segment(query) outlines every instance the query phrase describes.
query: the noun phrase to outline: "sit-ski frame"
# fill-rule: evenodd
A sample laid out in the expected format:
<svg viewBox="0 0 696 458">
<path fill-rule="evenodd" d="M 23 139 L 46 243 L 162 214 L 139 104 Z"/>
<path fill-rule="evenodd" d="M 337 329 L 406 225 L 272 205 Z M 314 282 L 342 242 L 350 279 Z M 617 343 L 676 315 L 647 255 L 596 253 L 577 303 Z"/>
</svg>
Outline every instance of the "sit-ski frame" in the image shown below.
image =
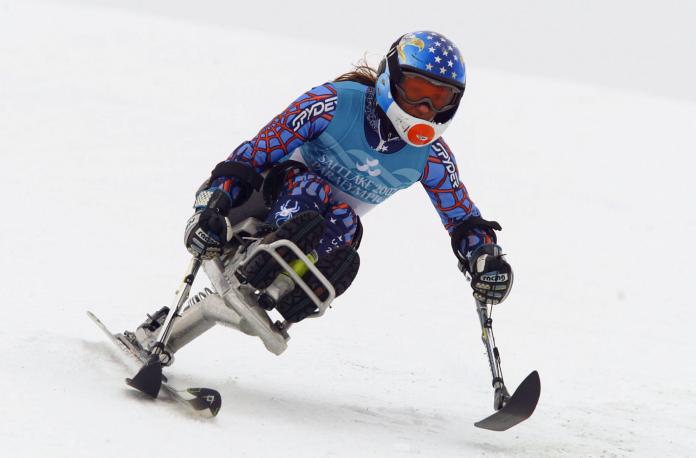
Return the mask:
<svg viewBox="0 0 696 458">
<path fill-rule="evenodd" d="M 259 337 L 268 350 L 277 355 L 285 351 L 290 336 L 287 331 L 292 323 L 285 321 L 273 321 L 266 311 L 259 306 L 257 300 L 261 292 L 249 284 L 242 283 L 234 273 L 262 250 L 273 258 L 316 305 L 318 310 L 307 318 L 314 318 L 323 315 L 336 296 L 333 286 L 306 255 L 293 243 L 287 240 L 279 240 L 270 244 L 251 244 L 248 249 L 238 248 L 226 256 L 203 262 L 203 267 L 216 293 L 204 297 L 184 310 L 174 323 L 166 345 L 169 352 L 174 353 L 187 344 L 217 324 L 234 328 L 246 334 Z M 308 269 L 322 284 L 328 295 L 323 301 L 318 297 L 277 251 L 281 248 L 289 249 L 306 265 Z M 242 234 L 255 234 L 260 222 L 253 218 L 248 218 L 233 227 L 232 231 L 238 241 L 243 239 Z"/>
</svg>

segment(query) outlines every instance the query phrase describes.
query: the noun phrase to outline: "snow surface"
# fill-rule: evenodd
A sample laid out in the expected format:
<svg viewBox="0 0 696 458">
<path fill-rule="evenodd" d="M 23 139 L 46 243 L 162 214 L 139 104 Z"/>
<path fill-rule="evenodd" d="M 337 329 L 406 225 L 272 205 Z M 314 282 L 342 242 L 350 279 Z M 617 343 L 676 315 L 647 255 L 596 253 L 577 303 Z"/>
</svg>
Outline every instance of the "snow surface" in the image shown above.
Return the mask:
<svg viewBox="0 0 696 458">
<path fill-rule="evenodd" d="M 125 387 L 117 355 L 84 313 L 89 308 L 114 329 L 132 328 L 149 312 L 170 302 L 188 258 L 181 241 L 194 190 L 214 165 L 301 92 L 344 71 L 365 52 L 364 47 L 241 28 L 222 27 L 144 13 L 71 4 L 0 1 L 0 187 L 6 203 L 0 238 L 3 311 L 0 332 L 0 454 L 13 457 L 150 456 L 388 456 L 696 456 L 696 371 L 691 333 L 696 317 L 690 295 L 696 221 L 693 205 L 696 104 L 622 90 L 470 67 L 468 90 L 458 119 L 446 136 L 458 159 L 462 176 L 484 215 L 504 224 L 500 240 L 516 270 L 516 285 L 510 299 L 495 310 L 495 328 L 507 382 L 513 388 L 534 368 L 542 375 L 542 399 L 532 419 L 505 433 L 492 433 L 472 426 L 493 409 L 489 372 L 468 287 L 455 265 L 448 239 L 425 194 L 418 186 L 398 194 L 366 217 L 361 271 L 351 290 L 322 319 L 306 321 L 292 330 L 289 350 L 279 358 L 267 352 L 259 341 L 220 327 L 181 351 L 170 375 L 178 384 L 212 386 L 223 393 L 223 410 L 214 421 L 199 420 L 166 398 L 152 403 Z M 388 44 L 376 41 L 370 52 L 378 53 Z"/>
</svg>

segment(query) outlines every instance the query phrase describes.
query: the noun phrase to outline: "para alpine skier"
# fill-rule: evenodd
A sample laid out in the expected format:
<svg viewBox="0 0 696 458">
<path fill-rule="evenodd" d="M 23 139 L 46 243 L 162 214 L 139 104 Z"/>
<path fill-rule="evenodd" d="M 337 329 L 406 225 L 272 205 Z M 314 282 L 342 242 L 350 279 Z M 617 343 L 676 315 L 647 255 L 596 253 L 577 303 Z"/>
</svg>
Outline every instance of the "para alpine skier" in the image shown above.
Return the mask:
<svg viewBox="0 0 696 458">
<path fill-rule="evenodd" d="M 420 31 L 400 36 L 392 45 L 376 71 L 365 64 L 303 94 L 248 141 L 241 143 L 226 160 L 218 164 L 196 195 L 193 214 L 185 229 L 185 246 L 194 256 L 177 293 L 174 309 L 163 307 L 134 330 L 113 335 L 93 313 L 88 315 L 125 353 L 136 358 L 143 366 L 127 384 L 156 398 L 162 385 L 179 401 L 210 416 L 216 415 L 222 402 L 219 392 L 206 388 L 179 390 L 170 385 L 161 368 L 172 363 L 176 352 L 219 322 L 261 339 L 268 350 L 279 355 L 287 348 L 288 327 L 309 317 L 320 317 L 334 298 L 348 289 L 359 269 L 358 247 L 363 233 L 360 217 L 398 191 L 420 181 L 450 235 L 452 248 L 472 286 L 491 370 L 495 413 L 475 424 L 479 427 L 502 432 L 531 416 L 540 396 L 540 378 L 534 370 L 510 397 L 504 382 L 492 328 L 491 307 L 507 298 L 513 282 L 512 270 L 497 243 L 495 231 L 502 229 L 497 222 L 484 220 L 460 179 L 454 156 L 441 136 L 455 116 L 465 90 L 466 70 L 460 51 L 451 41 L 436 32 Z M 208 289 L 186 302 L 197 272 L 202 262 L 215 291 Z M 279 311 L 285 321 L 273 321 L 263 309 Z"/>
<path fill-rule="evenodd" d="M 512 284 L 512 271 L 496 242 L 495 230 L 501 230 L 497 222 L 485 220 L 471 199 L 459 175 L 454 156 L 441 136 L 451 123 L 464 94 L 466 78 L 465 64 L 459 49 L 443 35 L 428 30 L 405 34 L 394 42 L 376 72 L 365 65 L 304 93 L 259 131 L 256 136 L 237 147 L 226 160 L 215 168 L 207 186 L 198 193 L 193 216 L 186 227 L 185 242 L 190 253 L 207 258 L 220 255 L 228 238 L 228 217 L 248 199 L 260 174 L 274 181 L 269 211 L 265 220 L 269 228 L 268 241 L 284 238 L 292 239 L 305 253 L 313 252 L 317 267 L 334 285 L 337 295 L 343 293 L 355 277 L 359 263 L 356 250 L 362 232 L 359 218 L 396 192 L 420 181 L 451 237 L 453 250 L 460 261 L 460 267 L 471 275 L 475 299 L 487 304 L 496 304 L 506 299 Z M 290 322 L 300 321 L 315 311 L 315 306 L 298 287 L 294 289 L 291 281 L 265 252 L 239 273 L 255 287 L 273 289 L 282 280 L 283 288 L 278 297 L 266 297 L 265 306 L 274 307 Z"/>
</svg>

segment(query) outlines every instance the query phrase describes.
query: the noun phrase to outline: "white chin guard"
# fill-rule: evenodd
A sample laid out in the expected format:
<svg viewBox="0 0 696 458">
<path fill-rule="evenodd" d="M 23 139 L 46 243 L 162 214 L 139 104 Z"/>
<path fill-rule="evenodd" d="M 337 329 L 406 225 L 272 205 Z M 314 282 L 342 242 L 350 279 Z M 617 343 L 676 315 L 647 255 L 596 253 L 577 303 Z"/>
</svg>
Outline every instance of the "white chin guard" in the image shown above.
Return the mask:
<svg viewBox="0 0 696 458">
<path fill-rule="evenodd" d="M 428 145 L 437 140 L 451 123 L 451 119 L 444 123 L 436 123 L 431 121 L 427 121 L 413 116 L 407 113 L 400 107 L 396 101 L 392 101 L 386 113 L 388 118 L 401 138 L 407 143 L 413 146 L 419 147 Z"/>
</svg>

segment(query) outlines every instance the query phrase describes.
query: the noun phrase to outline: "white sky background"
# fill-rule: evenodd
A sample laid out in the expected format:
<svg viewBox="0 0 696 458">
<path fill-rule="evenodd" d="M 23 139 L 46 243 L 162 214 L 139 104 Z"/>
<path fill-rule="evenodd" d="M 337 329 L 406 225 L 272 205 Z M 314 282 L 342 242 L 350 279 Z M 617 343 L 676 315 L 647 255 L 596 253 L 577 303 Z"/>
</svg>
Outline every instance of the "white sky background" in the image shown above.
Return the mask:
<svg viewBox="0 0 696 458">
<path fill-rule="evenodd" d="M 696 101 L 696 35 L 693 24 L 696 17 L 696 2 L 675 0 L 655 1 L 608 0 L 604 1 L 538 1 L 444 1 L 436 2 L 405 0 L 396 2 L 356 0 L 329 3 L 319 0 L 288 2 L 204 0 L 194 2 L 186 0 L 68 0 L 86 5 L 104 5 L 227 27 L 252 28 L 264 32 L 325 42 L 334 42 L 382 55 L 399 34 L 412 30 L 435 29 L 457 42 L 473 73 L 477 68 L 483 67 L 530 75 L 546 76 L 586 83 L 640 91 L 667 97 Z M 333 5 L 345 5 L 337 15 Z M 279 42 L 279 53 L 284 46 Z"/>
</svg>

